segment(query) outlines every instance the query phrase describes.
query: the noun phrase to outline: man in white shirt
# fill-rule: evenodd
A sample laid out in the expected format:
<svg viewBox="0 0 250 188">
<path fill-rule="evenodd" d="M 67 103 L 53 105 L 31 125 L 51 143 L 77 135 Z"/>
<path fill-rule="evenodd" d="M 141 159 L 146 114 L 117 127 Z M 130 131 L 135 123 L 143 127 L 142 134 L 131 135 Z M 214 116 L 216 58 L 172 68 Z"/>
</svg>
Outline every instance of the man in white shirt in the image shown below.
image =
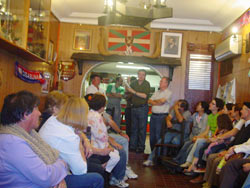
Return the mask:
<svg viewBox="0 0 250 188">
<path fill-rule="evenodd" d="M 154 146 L 160 138 L 162 123 L 169 112 L 170 104 L 171 100 L 172 92 L 168 89 L 169 79 L 168 77 L 162 77 L 160 81 L 160 90 L 156 91 L 153 95 L 148 101 L 148 103 L 152 105 L 152 115 L 150 121 L 150 145 L 152 151 L 154 148 Z"/>
<path fill-rule="evenodd" d="M 91 80 L 91 84 L 86 90 L 86 95 L 90 94 L 94 94 L 98 92 L 104 94 L 105 96 L 105 94 L 104 90 L 99 87 L 101 82 L 101 77 L 99 75 L 93 74 L 93 76 L 92 74 L 90 78 Z"/>
</svg>

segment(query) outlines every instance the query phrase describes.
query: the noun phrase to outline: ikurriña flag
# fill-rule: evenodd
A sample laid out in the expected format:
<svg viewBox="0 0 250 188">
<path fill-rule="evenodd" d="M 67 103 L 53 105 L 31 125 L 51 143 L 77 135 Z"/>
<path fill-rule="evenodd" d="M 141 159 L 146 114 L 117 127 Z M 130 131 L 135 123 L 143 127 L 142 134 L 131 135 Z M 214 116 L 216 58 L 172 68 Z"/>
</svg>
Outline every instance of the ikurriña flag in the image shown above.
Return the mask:
<svg viewBox="0 0 250 188">
<path fill-rule="evenodd" d="M 108 50 L 111 51 L 125 51 L 129 48 L 134 52 L 149 52 L 150 48 L 150 33 L 149 31 L 139 30 L 122 30 L 116 29 L 118 30 L 113 29 L 110 29 L 109 31 L 108 44 Z"/>
</svg>

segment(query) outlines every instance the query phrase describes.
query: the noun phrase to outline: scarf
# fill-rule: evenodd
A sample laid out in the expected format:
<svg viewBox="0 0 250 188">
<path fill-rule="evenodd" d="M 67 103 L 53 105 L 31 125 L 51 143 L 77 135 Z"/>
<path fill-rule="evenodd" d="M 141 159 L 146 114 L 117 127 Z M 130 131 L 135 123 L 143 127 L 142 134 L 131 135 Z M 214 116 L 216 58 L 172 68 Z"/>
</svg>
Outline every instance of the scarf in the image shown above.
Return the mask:
<svg viewBox="0 0 250 188">
<path fill-rule="evenodd" d="M 30 134 L 22 128 L 19 126 L 15 124 L 12 125 L 4 126 L 1 126 L 0 129 L 0 134 L 10 134 L 18 137 L 22 139 L 28 143 L 31 148 L 39 157 L 45 164 L 49 165 L 55 163 L 59 156 L 59 152 L 51 148 L 48 144 L 44 142 L 37 132 L 34 130 L 31 131 Z"/>
</svg>

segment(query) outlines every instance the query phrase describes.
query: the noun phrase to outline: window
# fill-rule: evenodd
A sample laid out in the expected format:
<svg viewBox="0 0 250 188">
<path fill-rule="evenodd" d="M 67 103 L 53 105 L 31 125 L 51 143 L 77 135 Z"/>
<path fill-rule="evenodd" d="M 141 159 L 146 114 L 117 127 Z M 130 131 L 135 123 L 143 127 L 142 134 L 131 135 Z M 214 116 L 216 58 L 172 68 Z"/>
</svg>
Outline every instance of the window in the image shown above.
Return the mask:
<svg viewBox="0 0 250 188">
<path fill-rule="evenodd" d="M 193 90 L 210 90 L 211 71 L 212 65 L 211 67 L 212 56 L 210 55 L 192 54 L 190 54 L 189 71 L 188 79 L 189 81 L 188 85 L 188 89 Z"/>
</svg>

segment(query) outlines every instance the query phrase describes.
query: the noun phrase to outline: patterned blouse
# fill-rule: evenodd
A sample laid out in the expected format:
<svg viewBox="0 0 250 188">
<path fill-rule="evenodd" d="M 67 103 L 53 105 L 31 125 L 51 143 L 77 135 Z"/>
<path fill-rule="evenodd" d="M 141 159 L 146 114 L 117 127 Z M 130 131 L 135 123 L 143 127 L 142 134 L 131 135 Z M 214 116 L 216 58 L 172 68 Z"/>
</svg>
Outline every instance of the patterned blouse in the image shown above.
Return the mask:
<svg viewBox="0 0 250 188">
<path fill-rule="evenodd" d="M 103 118 L 100 113 L 91 109 L 88 114 L 88 126 L 92 127 L 91 128 L 91 144 L 95 147 L 101 149 L 103 149 L 109 146 L 108 139 L 107 127 L 106 126 L 104 123 Z"/>
</svg>

